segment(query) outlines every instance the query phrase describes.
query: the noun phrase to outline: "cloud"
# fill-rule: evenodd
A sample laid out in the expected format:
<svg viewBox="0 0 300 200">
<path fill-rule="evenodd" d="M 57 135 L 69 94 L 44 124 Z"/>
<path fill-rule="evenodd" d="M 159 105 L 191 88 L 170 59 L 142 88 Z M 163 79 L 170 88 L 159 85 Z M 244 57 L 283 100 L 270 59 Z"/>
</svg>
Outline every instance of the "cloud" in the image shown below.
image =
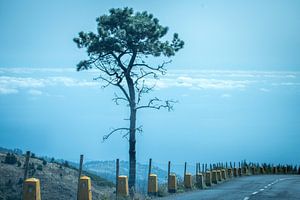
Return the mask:
<svg viewBox="0 0 300 200">
<path fill-rule="evenodd" d="M 52 77 L 40 78 L 26 77 L 4 76 L 0 76 L 0 94 L 12 94 L 20 92 L 18 91 L 24 89 L 29 89 L 28 93 L 32 95 L 42 95 L 41 91 L 36 89 L 43 88 L 53 86 L 77 87 L 95 87 L 99 84 L 95 81 L 91 81 L 81 80 L 69 77 L 59 76 L 61 77 Z"/>
<path fill-rule="evenodd" d="M 10 94 L 14 94 L 18 93 L 18 90 L 17 89 L 13 89 L 2 87 L 0 85 L 0 94 L 5 94 L 3 95 Z"/>
<path fill-rule="evenodd" d="M 246 80 L 224 80 L 200 78 L 191 77 L 185 76 L 180 76 L 176 78 L 163 78 L 158 80 L 152 79 L 150 79 L 146 80 L 146 84 L 150 86 L 155 84 L 157 89 L 161 89 L 173 87 L 180 87 L 194 89 L 202 89 L 207 90 L 211 89 L 216 90 L 227 90 L 238 89 L 242 89 L 246 87 L 250 84 L 250 81 Z"/>
<path fill-rule="evenodd" d="M 269 92 L 270 90 L 266 88 L 260 88 L 259 90 L 263 92 Z"/>
<path fill-rule="evenodd" d="M 229 94 L 223 94 L 222 93 L 221 98 L 231 98 L 233 96 Z"/>
<path fill-rule="evenodd" d="M 242 91 L 254 87 L 263 92 L 267 92 L 269 86 L 300 86 L 300 72 L 261 71 L 252 71 L 230 70 L 195 70 L 187 69 L 185 70 L 169 70 L 167 74 L 159 79 L 145 79 L 147 85 L 151 86 L 155 85 L 155 88 L 159 90 L 170 88 L 184 88 L 196 90 L 220 90 L 224 91 L 233 90 L 238 90 Z M 96 77 L 99 72 L 92 70 L 85 73 L 76 73 L 74 68 L 0 68 L 0 94 L 15 94 L 22 90 L 30 91 L 28 93 L 32 95 L 38 95 L 41 88 L 61 86 L 66 87 L 85 87 L 89 88 L 98 87 L 102 84 L 97 81 L 93 81 L 92 78 Z"/>
<path fill-rule="evenodd" d="M 43 94 L 43 92 L 39 90 L 31 89 L 28 91 L 29 94 L 35 96 L 39 96 Z"/>
</svg>

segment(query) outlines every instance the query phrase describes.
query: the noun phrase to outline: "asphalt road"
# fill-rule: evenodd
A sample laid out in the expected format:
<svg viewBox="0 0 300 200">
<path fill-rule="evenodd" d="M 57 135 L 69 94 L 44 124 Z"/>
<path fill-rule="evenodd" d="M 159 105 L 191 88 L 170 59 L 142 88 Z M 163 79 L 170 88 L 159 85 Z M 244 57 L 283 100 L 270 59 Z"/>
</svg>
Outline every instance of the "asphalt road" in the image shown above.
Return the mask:
<svg viewBox="0 0 300 200">
<path fill-rule="evenodd" d="M 235 178 L 213 186 L 213 187 L 203 190 L 199 190 L 178 194 L 171 195 L 167 197 L 161 198 L 159 199 L 164 200 L 270 200 L 300 200 L 300 175 L 262 175 L 258 176 L 248 176 L 237 178 Z"/>
</svg>

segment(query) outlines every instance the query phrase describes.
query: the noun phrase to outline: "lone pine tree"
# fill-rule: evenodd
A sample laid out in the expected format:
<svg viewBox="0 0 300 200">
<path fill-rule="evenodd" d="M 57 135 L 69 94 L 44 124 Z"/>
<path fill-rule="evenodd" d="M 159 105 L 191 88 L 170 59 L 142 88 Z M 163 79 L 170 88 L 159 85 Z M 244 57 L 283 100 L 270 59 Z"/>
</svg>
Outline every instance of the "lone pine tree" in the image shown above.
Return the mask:
<svg viewBox="0 0 300 200">
<path fill-rule="evenodd" d="M 147 12 L 134 12 L 132 8 L 110 9 L 108 15 L 103 15 L 96 19 L 97 25 L 97 32 L 79 32 L 79 35 L 74 40 L 78 47 L 86 49 L 88 55 L 88 59 L 81 61 L 77 66 L 77 71 L 92 69 L 97 69 L 101 73 L 94 79 L 103 81 L 103 87 L 114 86 L 118 88 L 119 94 L 115 94 L 114 100 L 116 104 L 123 102 L 130 108 L 129 127 L 117 128 L 113 130 L 102 138 L 105 140 L 116 132 L 121 131 L 125 137 L 129 136 L 129 187 L 134 189 L 136 177 L 136 132 L 141 131 L 141 127 L 136 126 L 137 112 L 141 109 L 158 109 L 165 108 L 171 111 L 174 102 L 170 100 L 163 101 L 156 97 L 148 99 L 146 102 L 141 100 L 144 94 L 148 93 L 156 86 L 147 84 L 147 78 L 157 79 L 159 75 L 164 75 L 166 71 L 165 65 L 170 62 L 163 62 L 156 66 L 152 66 L 145 61 L 150 57 L 169 57 L 174 56 L 176 52 L 183 48 L 184 42 L 179 38 L 177 33 L 174 33 L 172 41 L 161 40 L 168 33 L 168 28 L 159 24 L 159 20 Z"/>
</svg>

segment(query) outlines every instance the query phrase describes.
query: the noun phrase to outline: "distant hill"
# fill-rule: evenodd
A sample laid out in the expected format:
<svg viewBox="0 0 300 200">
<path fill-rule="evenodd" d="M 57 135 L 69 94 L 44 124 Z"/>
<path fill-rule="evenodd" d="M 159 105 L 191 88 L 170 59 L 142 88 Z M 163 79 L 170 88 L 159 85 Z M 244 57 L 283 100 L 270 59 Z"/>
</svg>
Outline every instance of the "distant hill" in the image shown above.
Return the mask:
<svg viewBox="0 0 300 200">
<path fill-rule="evenodd" d="M 83 167 L 85 170 L 96 174 L 104 178 L 113 182 L 115 182 L 116 176 L 116 165 L 115 161 L 89 161 L 91 162 L 86 162 Z M 136 182 L 137 190 L 140 192 L 145 192 L 147 188 L 148 174 L 148 165 L 137 163 L 136 168 Z M 158 182 L 161 183 L 166 182 L 167 178 L 167 171 L 163 170 L 160 168 L 156 167 L 152 167 L 152 173 L 156 174 L 158 177 Z M 120 175 L 127 175 L 128 177 L 129 171 L 129 162 L 127 161 L 120 161 Z"/>
<path fill-rule="evenodd" d="M 64 164 L 56 162 L 49 162 L 44 159 L 36 158 L 30 158 L 30 167 L 29 176 L 40 179 L 41 183 L 41 194 L 43 200 L 76 200 L 77 188 L 78 170 L 73 167 L 70 167 L 66 161 Z M 17 151 L 0 148 L 0 200 L 20 200 L 22 195 L 22 181 L 23 183 L 25 157 L 22 155 L 22 151 Z M 92 187 L 93 199 L 100 199 L 107 198 L 112 195 L 115 189 L 112 182 L 88 172 L 84 172 L 84 174 L 90 176 L 92 180 Z M 14 156 L 7 157 L 7 152 Z"/>
</svg>

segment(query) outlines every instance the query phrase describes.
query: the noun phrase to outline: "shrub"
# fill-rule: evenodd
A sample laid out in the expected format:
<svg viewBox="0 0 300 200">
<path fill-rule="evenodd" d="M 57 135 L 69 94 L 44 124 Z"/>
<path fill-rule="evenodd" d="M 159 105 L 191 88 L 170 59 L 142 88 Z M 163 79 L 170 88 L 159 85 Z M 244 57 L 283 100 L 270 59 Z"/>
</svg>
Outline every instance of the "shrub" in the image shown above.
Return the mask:
<svg viewBox="0 0 300 200">
<path fill-rule="evenodd" d="M 34 163 L 29 163 L 29 169 L 35 169 L 35 167 Z"/>
<path fill-rule="evenodd" d="M 47 165 L 47 161 L 45 160 L 44 159 L 42 164 L 45 166 Z"/>
<path fill-rule="evenodd" d="M 7 152 L 4 163 L 8 164 L 12 164 L 13 165 L 17 163 L 17 158 L 14 154 L 8 153 Z"/>
<path fill-rule="evenodd" d="M 43 166 L 42 165 L 38 165 L 37 168 L 37 170 L 42 171 L 43 170 Z"/>
<path fill-rule="evenodd" d="M 17 166 L 20 167 L 21 167 L 22 163 L 19 161 L 17 161 Z"/>
<path fill-rule="evenodd" d="M 12 180 L 10 178 L 5 184 L 6 187 L 11 188 L 12 188 L 13 184 L 12 185 Z"/>
<path fill-rule="evenodd" d="M 69 165 L 68 161 L 65 161 L 63 165 L 64 167 L 68 167 L 69 169 Z"/>
<path fill-rule="evenodd" d="M 24 184 L 23 183 L 23 179 L 21 178 L 19 178 L 19 180 L 17 184 L 20 185 Z"/>
</svg>

